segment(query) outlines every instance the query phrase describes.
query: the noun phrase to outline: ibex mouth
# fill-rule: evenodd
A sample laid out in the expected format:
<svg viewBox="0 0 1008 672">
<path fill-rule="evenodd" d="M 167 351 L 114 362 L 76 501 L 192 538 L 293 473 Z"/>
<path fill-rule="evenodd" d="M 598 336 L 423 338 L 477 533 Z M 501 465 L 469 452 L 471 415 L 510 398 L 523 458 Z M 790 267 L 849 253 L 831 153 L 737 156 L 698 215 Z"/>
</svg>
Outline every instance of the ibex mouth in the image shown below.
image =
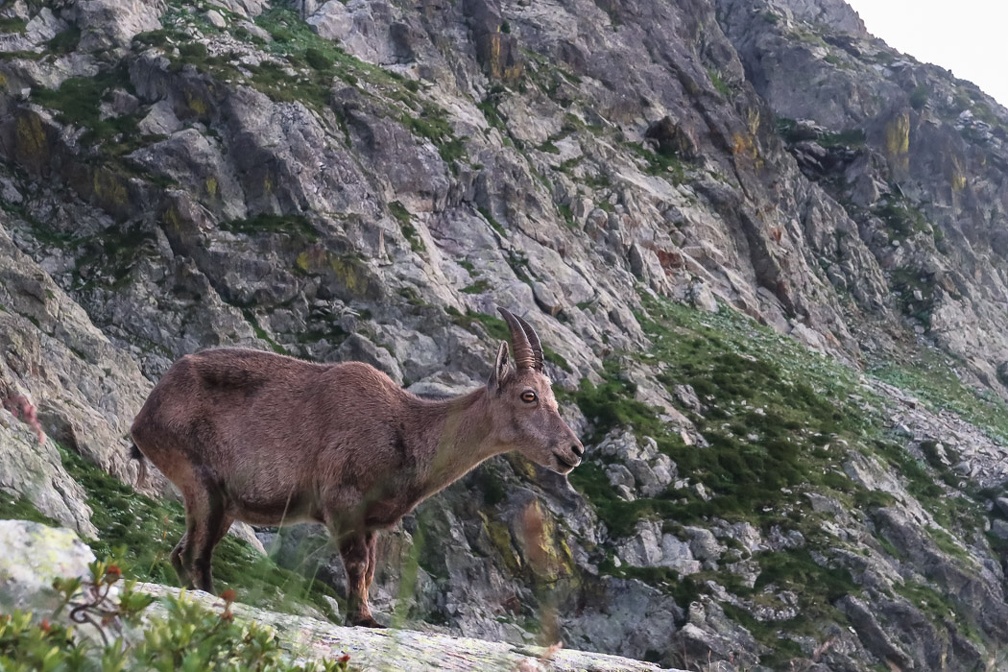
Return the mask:
<svg viewBox="0 0 1008 672">
<path fill-rule="evenodd" d="M 563 473 L 567 473 L 571 471 L 580 464 L 580 459 L 575 458 L 576 462 L 571 462 L 566 458 L 557 453 L 553 453 L 555 458 L 559 467 L 560 467 L 559 471 Z"/>
</svg>

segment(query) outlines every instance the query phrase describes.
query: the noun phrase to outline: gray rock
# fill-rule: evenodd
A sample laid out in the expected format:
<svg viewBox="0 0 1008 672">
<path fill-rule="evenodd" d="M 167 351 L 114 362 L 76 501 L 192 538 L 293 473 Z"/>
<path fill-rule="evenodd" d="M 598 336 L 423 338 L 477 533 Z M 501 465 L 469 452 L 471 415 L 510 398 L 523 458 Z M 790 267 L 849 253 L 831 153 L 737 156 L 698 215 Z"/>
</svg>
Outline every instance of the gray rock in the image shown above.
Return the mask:
<svg viewBox="0 0 1008 672">
<path fill-rule="evenodd" d="M 211 4 L 248 19 L 253 19 L 263 12 L 268 6 L 268 0 L 209 0 Z"/>
<path fill-rule="evenodd" d="M 814 512 L 828 514 L 834 516 L 839 516 L 843 511 L 842 505 L 836 499 L 813 492 L 803 493 L 809 501 Z"/>
<path fill-rule="evenodd" d="M 682 541 L 670 533 L 663 533 L 659 523 L 652 521 L 639 521 L 636 527 L 634 536 L 620 544 L 618 551 L 619 556 L 625 564 L 638 567 L 669 567 L 684 576 L 701 571 L 701 564 L 693 556 L 690 544 Z"/>
<path fill-rule="evenodd" d="M 53 580 L 59 578 L 89 577 L 87 564 L 95 560 L 94 552 L 72 531 L 27 521 L 9 520 L 0 520 L 0 544 L 5 550 L 0 556 L 0 607 L 6 613 L 19 609 L 43 615 L 52 614 L 61 603 L 61 596 L 53 588 Z M 62 616 L 66 619 L 65 609 Z"/>
<path fill-rule="evenodd" d="M 66 22 L 55 15 L 49 7 L 42 7 L 37 14 L 30 19 L 25 28 L 25 37 L 32 45 L 40 45 L 52 39 L 58 34 L 68 28 Z"/>
<path fill-rule="evenodd" d="M 674 393 L 677 400 L 688 409 L 697 413 L 701 413 L 704 408 L 695 391 L 690 385 L 677 384 L 673 388 Z"/>
<path fill-rule="evenodd" d="M 997 511 L 1004 517 L 1008 518 L 1008 497 L 1001 496 L 1003 497 L 998 497 L 994 500 L 994 504 Z"/>
<path fill-rule="evenodd" d="M 115 89 L 110 96 L 110 100 L 102 102 L 100 108 L 102 119 L 132 115 L 138 111 L 140 104 L 139 100 L 127 91 L 120 89 Z"/>
<path fill-rule="evenodd" d="M 213 210 L 224 221 L 244 219 L 248 211 L 241 204 L 244 199 L 239 181 L 217 146 L 203 134 L 193 128 L 176 131 L 166 139 L 135 151 L 130 155 L 130 159 L 149 168 L 151 172 L 174 181 L 200 196 L 203 204 Z M 164 110 L 154 119 L 147 117 L 146 127 L 153 129 L 155 124 L 165 124 L 160 127 L 167 131 L 172 125 L 168 112 Z"/>
<path fill-rule="evenodd" d="M 713 533 L 706 528 L 686 526 L 685 531 L 689 538 L 690 549 L 694 558 L 705 564 L 705 568 L 716 562 L 727 549 L 723 544 L 719 543 Z"/>
<path fill-rule="evenodd" d="M 91 511 L 87 504 L 86 494 L 64 469 L 58 452 L 52 441 L 47 439 L 40 446 L 37 435 L 27 427 L 11 420 L 7 411 L 0 409 L 0 496 L 9 499 L 25 499 L 32 503 L 39 512 L 91 538 L 97 538 L 98 531 L 91 522 Z M 6 374 L 0 368 L 0 388 L 4 385 Z"/>
<path fill-rule="evenodd" d="M 83 309 L 35 263 L 17 249 L 6 231 L 0 226 L 0 320 L 0 384 L 26 393 L 35 403 L 45 433 L 66 448 L 77 451 L 123 479 L 132 481 L 132 466 L 128 466 L 127 444 L 123 439 L 150 386 L 130 357 L 113 345 L 93 323 Z M 47 514 L 88 534 L 94 534 L 80 488 L 65 475 L 54 446 L 47 442 L 38 452 L 32 451 L 4 462 L 10 469 L 5 480 L 7 487 L 34 501 Z"/>
<path fill-rule="evenodd" d="M 992 521 L 990 530 L 993 535 L 999 538 L 1008 540 L 1008 521 L 997 519 Z"/>
<path fill-rule="evenodd" d="M 868 649 L 880 659 L 893 661 L 897 666 L 904 667 L 911 665 L 911 658 L 878 621 L 875 615 L 866 603 L 854 596 L 846 596 L 840 600 L 838 605 L 850 619 L 852 626 L 857 632 L 860 639 Z"/>
<path fill-rule="evenodd" d="M 633 486 L 643 497 L 653 497 L 665 491 L 677 476 L 677 467 L 671 459 L 658 451 L 657 444 L 653 438 L 647 437 L 640 444 L 630 431 L 617 431 L 610 434 L 598 447 L 599 452 L 604 455 L 613 457 L 621 463 L 632 477 L 632 483 L 620 481 L 627 486 Z"/>
<path fill-rule="evenodd" d="M 732 540 L 743 547 L 750 554 L 764 550 L 768 550 L 768 546 L 759 530 L 747 522 L 743 522 L 728 524 L 721 521 L 714 531 L 715 536 L 722 538 L 727 538 Z"/>
<path fill-rule="evenodd" d="M 691 304 L 698 309 L 708 312 L 714 313 L 719 310 L 717 299 L 709 286 L 699 280 L 690 285 L 689 299 Z"/>
<path fill-rule="evenodd" d="M 656 665 L 603 654 L 560 648 L 548 651 L 545 647 L 509 644 L 398 629 L 379 630 L 341 627 L 314 618 L 277 613 L 236 603 L 233 610 L 237 619 L 265 624 L 275 630 L 282 646 L 306 659 L 317 659 L 335 656 L 333 642 L 339 642 L 339 652 L 349 653 L 351 660 L 364 669 L 377 669 L 389 666 L 405 672 L 435 669 L 461 671 L 477 668 L 509 670 L 541 670 L 545 672 L 572 672 L 590 668 L 605 672 L 641 672 L 661 669 Z M 219 599 L 198 591 L 187 594 L 185 599 L 190 599 L 209 609 L 218 609 Z M 141 584 L 141 589 L 157 596 L 177 594 L 175 590 L 152 584 Z M 164 614 L 164 607 L 153 606 L 154 614 Z"/>
<path fill-rule="evenodd" d="M 867 37 L 868 33 L 859 15 L 848 5 L 840 0 L 815 1 L 811 0 L 774 0 L 774 5 L 789 10 L 795 18 L 819 26 L 828 26 L 833 30 L 841 31 L 859 37 Z"/>
<path fill-rule="evenodd" d="M 319 7 L 307 17 L 308 22 L 319 35 L 327 39 L 338 41 L 354 56 L 369 63 L 392 64 L 412 61 L 416 56 L 413 51 L 417 36 L 405 17 L 394 5 L 382 2 L 362 2 L 354 0 L 344 4 L 335 0 L 320 3 Z"/>
<path fill-rule="evenodd" d="M 609 616 L 591 611 L 573 616 L 564 622 L 565 641 L 571 645 L 588 649 L 626 650 L 628 655 L 643 659 L 648 650 L 659 651 L 670 635 L 678 630 L 677 624 L 684 620 L 684 611 L 674 600 L 657 589 L 635 580 L 603 578 L 600 588 L 600 599 L 606 606 Z M 648 628 L 638 627 L 641 622 L 647 622 Z"/>
<path fill-rule="evenodd" d="M 711 599 L 703 599 L 689 605 L 688 622 L 673 635 L 672 639 L 676 649 L 685 660 L 699 661 L 716 659 L 733 661 L 733 663 L 744 667 L 753 664 L 758 660 L 762 648 L 754 639 L 750 633 L 727 618 L 722 608 Z"/>
<path fill-rule="evenodd" d="M 554 316 L 563 309 L 563 305 L 546 283 L 537 282 L 532 284 L 533 293 L 537 305 L 547 314 Z"/>
<path fill-rule="evenodd" d="M 204 15 L 211 25 L 222 30 L 228 27 L 227 21 L 220 13 L 220 12 L 214 9 L 207 10 Z"/>
<path fill-rule="evenodd" d="M 627 468 L 621 464 L 612 464 L 605 467 L 605 473 L 610 483 L 613 487 L 622 486 L 632 492 L 635 487 L 635 481 L 633 476 Z"/>
<path fill-rule="evenodd" d="M 380 348 L 362 334 L 354 333 L 347 337 L 337 350 L 337 356 L 344 361 L 361 361 L 372 365 L 388 374 L 397 384 L 402 384 L 403 375 L 395 358 L 384 348 Z"/>
<path fill-rule="evenodd" d="M 134 36 L 142 32 L 151 31 L 160 28 L 159 9 L 157 5 L 139 0 L 83 0 L 72 5 L 71 9 L 74 22 L 80 27 L 82 32 L 80 50 L 93 51 L 111 47 L 127 47 Z"/>
<path fill-rule="evenodd" d="M 429 335 L 424 333 L 391 325 L 387 325 L 382 331 L 380 338 L 382 342 L 386 343 L 389 351 L 394 354 L 402 369 L 402 374 L 406 379 L 417 380 L 440 372 L 447 357 L 444 346 Z"/>
</svg>

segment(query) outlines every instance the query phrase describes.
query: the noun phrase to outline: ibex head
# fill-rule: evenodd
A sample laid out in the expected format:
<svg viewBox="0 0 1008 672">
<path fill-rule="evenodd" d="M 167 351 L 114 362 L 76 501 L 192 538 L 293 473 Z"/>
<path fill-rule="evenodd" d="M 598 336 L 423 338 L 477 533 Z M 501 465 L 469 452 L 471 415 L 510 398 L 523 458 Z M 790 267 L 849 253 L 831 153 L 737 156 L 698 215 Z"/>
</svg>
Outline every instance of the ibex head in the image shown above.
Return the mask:
<svg viewBox="0 0 1008 672">
<path fill-rule="evenodd" d="M 537 464 L 566 475 L 580 464 L 584 451 L 583 445 L 559 414 L 557 402 L 551 388 L 551 382 L 542 369 L 544 360 L 540 339 L 532 327 L 526 321 L 503 308 L 498 308 L 509 327 L 515 362 L 513 368 L 508 361 L 509 350 L 506 341 L 500 344 L 494 369 L 487 385 L 495 410 L 493 431 L 497 440 L 509 450 L 516 450 Z"/>
</svg>

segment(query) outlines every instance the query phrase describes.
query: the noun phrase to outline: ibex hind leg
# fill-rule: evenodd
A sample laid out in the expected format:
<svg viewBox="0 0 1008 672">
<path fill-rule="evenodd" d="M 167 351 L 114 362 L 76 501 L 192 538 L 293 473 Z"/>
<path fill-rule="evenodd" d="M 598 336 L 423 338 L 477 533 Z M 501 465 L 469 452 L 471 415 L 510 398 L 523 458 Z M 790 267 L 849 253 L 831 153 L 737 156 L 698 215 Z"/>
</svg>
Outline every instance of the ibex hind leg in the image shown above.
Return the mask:
<svg viewBox="0 0 1008 672">
<path fill-rule="evenodd" d="M 191 564 L 191 558 L 187 550 L 189 546 L 188 541 L 190 533 L 188 529 L 173 549 L 170 556 L 171 563 L 178 577 L 181 586 L 187 588 L 193 588 L 194 586 L 189 568 Z"/>
<path fill-rule="evenodd" d="M 384 627 L 375 620 L 371 614 L 368 597 L 369 582 L 373 577 L 373 569 L 371 560 L 375 534 L 369 533 L 347 537 L 340 541 L 340 552 L 347 575 L 347 590 L 348 608 L 346 620 L 348 625 L 378 628 Z"/>
<path fill-rule="evenodd" d="M 190 468 L 187 472 L 187 477 L 185 481 L 173 480 L 181 491 L 186 517 L 186 531 L 173 549 L 170 556 L 171 563 L 176 572 L 181 586 L 185 588 L 193 588 L 197 587 L 194 581 L 194 553 L 196 548 L 192 542 L 201 535 L 201 521 L 204 517 L 205 506 L 200 503 L 205 499 L 205 492 L 200 486 L 193 484 L 192 472 Z"/>
<path fill-rule="evenodd" d="M 224 496 L 205 478 L 194 472 L 181 488 L 186 512 L 187 531 L 172 553 L 172 563 L 183 585 L 214 593 L 211 565 L 213 549 L 233 523 L 233 519 L 227 511 Z"/>
<path fill-rule="evenodd" d="M 219 508 L 214 507 L 208 520 L 207 533 L 201 546 L 197 550 L 194 563 L 197 585 L 208 593 L 215 594 L 211 568 L 213 551 L 234 522 L 234 518 L 228 514 L 222 504 Z"/>
</svg>

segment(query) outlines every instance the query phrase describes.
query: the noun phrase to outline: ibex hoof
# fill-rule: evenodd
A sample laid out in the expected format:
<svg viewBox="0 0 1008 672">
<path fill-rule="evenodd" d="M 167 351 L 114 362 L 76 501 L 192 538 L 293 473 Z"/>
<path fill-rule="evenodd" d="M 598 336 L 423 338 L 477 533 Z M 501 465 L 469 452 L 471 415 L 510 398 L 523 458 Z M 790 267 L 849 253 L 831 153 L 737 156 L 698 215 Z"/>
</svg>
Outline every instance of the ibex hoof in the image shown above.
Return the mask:
<svg viewBox="0 0 1008 672">
<path fill-rule="evenodd" d="M 348 625 L 378 629 L 385 629 L 387 626 L 382 625 L 371 616 L 365 616 L 367 617 L 348 618 Z"/>
</svg>

